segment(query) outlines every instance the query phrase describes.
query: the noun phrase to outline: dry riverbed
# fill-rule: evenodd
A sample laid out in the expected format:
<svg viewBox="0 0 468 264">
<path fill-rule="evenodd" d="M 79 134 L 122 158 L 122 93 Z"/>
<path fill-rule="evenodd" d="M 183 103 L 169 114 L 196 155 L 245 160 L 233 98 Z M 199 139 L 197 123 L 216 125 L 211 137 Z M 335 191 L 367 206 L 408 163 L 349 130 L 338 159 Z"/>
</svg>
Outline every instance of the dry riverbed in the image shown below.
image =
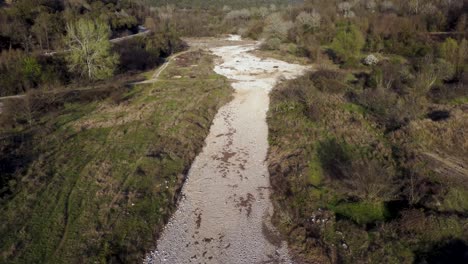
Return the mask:
<svg viewBox="0 0 468 264">
<path fill-rule="evenodd" d="M 171 218 L 157 243 L 157 248 L 147 256 L 144 263 L 291 263 L 286 242 L 280 240 L 277 231 L 271 226 L 271 217 L 273 209 L 270 199 L 270 182 L 266 161 L 266 156 L 268 148 L 266 114 L 269 104 L 269 92 L 280 78 L 292 78 L 303 73 L 306 67 L 271 59 L 261 59 L 249 53 L 256 48 L 257 43 L 240 41 L 236 36 L 222 41 L 222 45 L 198 42 L 196 46 L 208 48 L 220 58 L 215 68 L 216 72 L 229 78 L 235 91 L 234 99 L 220 109 L 215 118 L 206 141 L 206 146 L 193 163 L 182 191 L 182 196 L 176 212 Z"/>
</svg>

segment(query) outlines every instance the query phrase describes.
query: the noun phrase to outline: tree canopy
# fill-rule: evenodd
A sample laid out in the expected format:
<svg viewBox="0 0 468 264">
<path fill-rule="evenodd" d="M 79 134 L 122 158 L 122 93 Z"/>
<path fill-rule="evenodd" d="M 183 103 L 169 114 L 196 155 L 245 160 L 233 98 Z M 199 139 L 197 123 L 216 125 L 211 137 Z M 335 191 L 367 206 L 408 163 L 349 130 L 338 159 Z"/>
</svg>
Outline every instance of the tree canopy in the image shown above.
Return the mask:
<svg viewBox="0 0 468 264">
<path fill-rule="evenodd" d="M 69 51 L 67 55 L 70 71 L 79 73 L 81 76 L 85 76 L 90 79 L 103 79 L 112 76 L 118 61 L 118 56 L 111 53 L 111 44 L 109 40 L 110 32 L 110 28 L 104 22 L 81 19 L 74 23 L 67 24 L 67 33 L 66 40 Z"/>
</svg>

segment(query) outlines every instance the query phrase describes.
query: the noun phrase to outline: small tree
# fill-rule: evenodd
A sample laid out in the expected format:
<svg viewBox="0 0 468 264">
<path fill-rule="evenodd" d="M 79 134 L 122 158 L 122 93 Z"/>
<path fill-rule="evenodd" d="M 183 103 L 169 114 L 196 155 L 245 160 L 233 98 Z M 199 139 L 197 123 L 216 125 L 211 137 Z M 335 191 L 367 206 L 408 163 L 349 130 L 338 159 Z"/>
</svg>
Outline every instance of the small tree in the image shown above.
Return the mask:
<svg viewBox="0 0 468 264">
<path fill-rule="evenodd" d="M 23 72 L 24 81 L 28 87 L 26 88 L 30 88 L 36 86 L 40 81 L 42 73 L 42 67 L 34 57 L 25 57 L 22 61 L 21 66 L 22 74 Z"/>
<path fill-rule="evenodd" d="M 364 38 L 362 34 L 355 26 L 349 25 L 349 26 L 342 28 L 338 31 L 331 44 L 331 48 L 335 53 L 338 58 L 345 62 L 352 58 L 356 58 L 360 53 L 361 50 L 364 46 L 365 42 Z"/>
<path fill-rule="evenodd" d="M 457 63 L 458 57 L 458 48 L 459 50 L 458 44 L 456 40 L 451 38 L 448 38 L 441 44 L 440 49 L 440 56 L 447 61 L 455 65 Z"/>
<path fill-rule="evenodd" d="M 67 30 L 66 41 L 69 51 L 67 54 L 67 60 L 71 71 L 77 73 L 82 76 L 86 76 L 90 79 L 104 79 L 112 76 L 118 62 L 118 55 L 111 53 L 111 44 L 109 40 L 110 32 L 109 26 L 102 22 L 83 19 L 81 19 L 77 22 L 68 24 L 66 28 Z"/>
</svg>

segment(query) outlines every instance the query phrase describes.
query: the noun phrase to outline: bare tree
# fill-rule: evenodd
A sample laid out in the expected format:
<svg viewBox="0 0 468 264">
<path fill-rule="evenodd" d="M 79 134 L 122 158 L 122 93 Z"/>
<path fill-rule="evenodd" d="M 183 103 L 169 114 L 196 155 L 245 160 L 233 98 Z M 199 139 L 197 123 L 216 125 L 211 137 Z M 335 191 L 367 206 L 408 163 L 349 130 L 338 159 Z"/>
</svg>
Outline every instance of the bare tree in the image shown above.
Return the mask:
<svg viewBox="0 0 468 264">
<path fill-rule="evenodd" d="M 384 201 L 391 198 L 395 193 L 394 173 L 392 169 L 388 167 L 384 167 L 375 160 L 360 160 L 352 162 L 351 168 L 345 171 L 346 177 L 344 181 L 348 186 L 350 192 L 359 198 L 371 201 Z"/>
</svg>

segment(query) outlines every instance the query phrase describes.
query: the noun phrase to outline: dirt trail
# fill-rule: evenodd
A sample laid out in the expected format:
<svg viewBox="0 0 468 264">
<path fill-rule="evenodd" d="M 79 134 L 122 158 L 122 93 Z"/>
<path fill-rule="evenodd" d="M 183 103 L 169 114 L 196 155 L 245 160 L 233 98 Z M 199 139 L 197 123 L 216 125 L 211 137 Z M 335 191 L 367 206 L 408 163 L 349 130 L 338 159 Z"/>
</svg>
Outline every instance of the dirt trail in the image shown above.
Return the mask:
<svg viewBox="0 0 468 264">
<path fill-rule="evenodd" d="M 266 114 L 269 104 L 269 92 L 280 77 L 292 78 L 300 74 L 306 69 L 302 66 L 294 65 L 273 59 L 263 60 L 247 53 L 255 48 L 254 44 L 236 43 L 234 37 L 230 45 L 210 49 L 222 59 L 214 71 L 231 79 L 235 94 L 234 100 L 222 107 L 216 116 L 206 141 L 206 146 L 193 163 L 182 191 L 182 198 L 175 213 L 164 230 L 155 250 L 147 256 L 144 263 L 169 263 L 173 264 L 186 263 L 291 263 L 287 248 L 286 242 L 280 240 L 271 224 L 272 206 L 270 199 L 270 185 L 269 176 L 265 160 L 268 148 Z"/>
</svg>

